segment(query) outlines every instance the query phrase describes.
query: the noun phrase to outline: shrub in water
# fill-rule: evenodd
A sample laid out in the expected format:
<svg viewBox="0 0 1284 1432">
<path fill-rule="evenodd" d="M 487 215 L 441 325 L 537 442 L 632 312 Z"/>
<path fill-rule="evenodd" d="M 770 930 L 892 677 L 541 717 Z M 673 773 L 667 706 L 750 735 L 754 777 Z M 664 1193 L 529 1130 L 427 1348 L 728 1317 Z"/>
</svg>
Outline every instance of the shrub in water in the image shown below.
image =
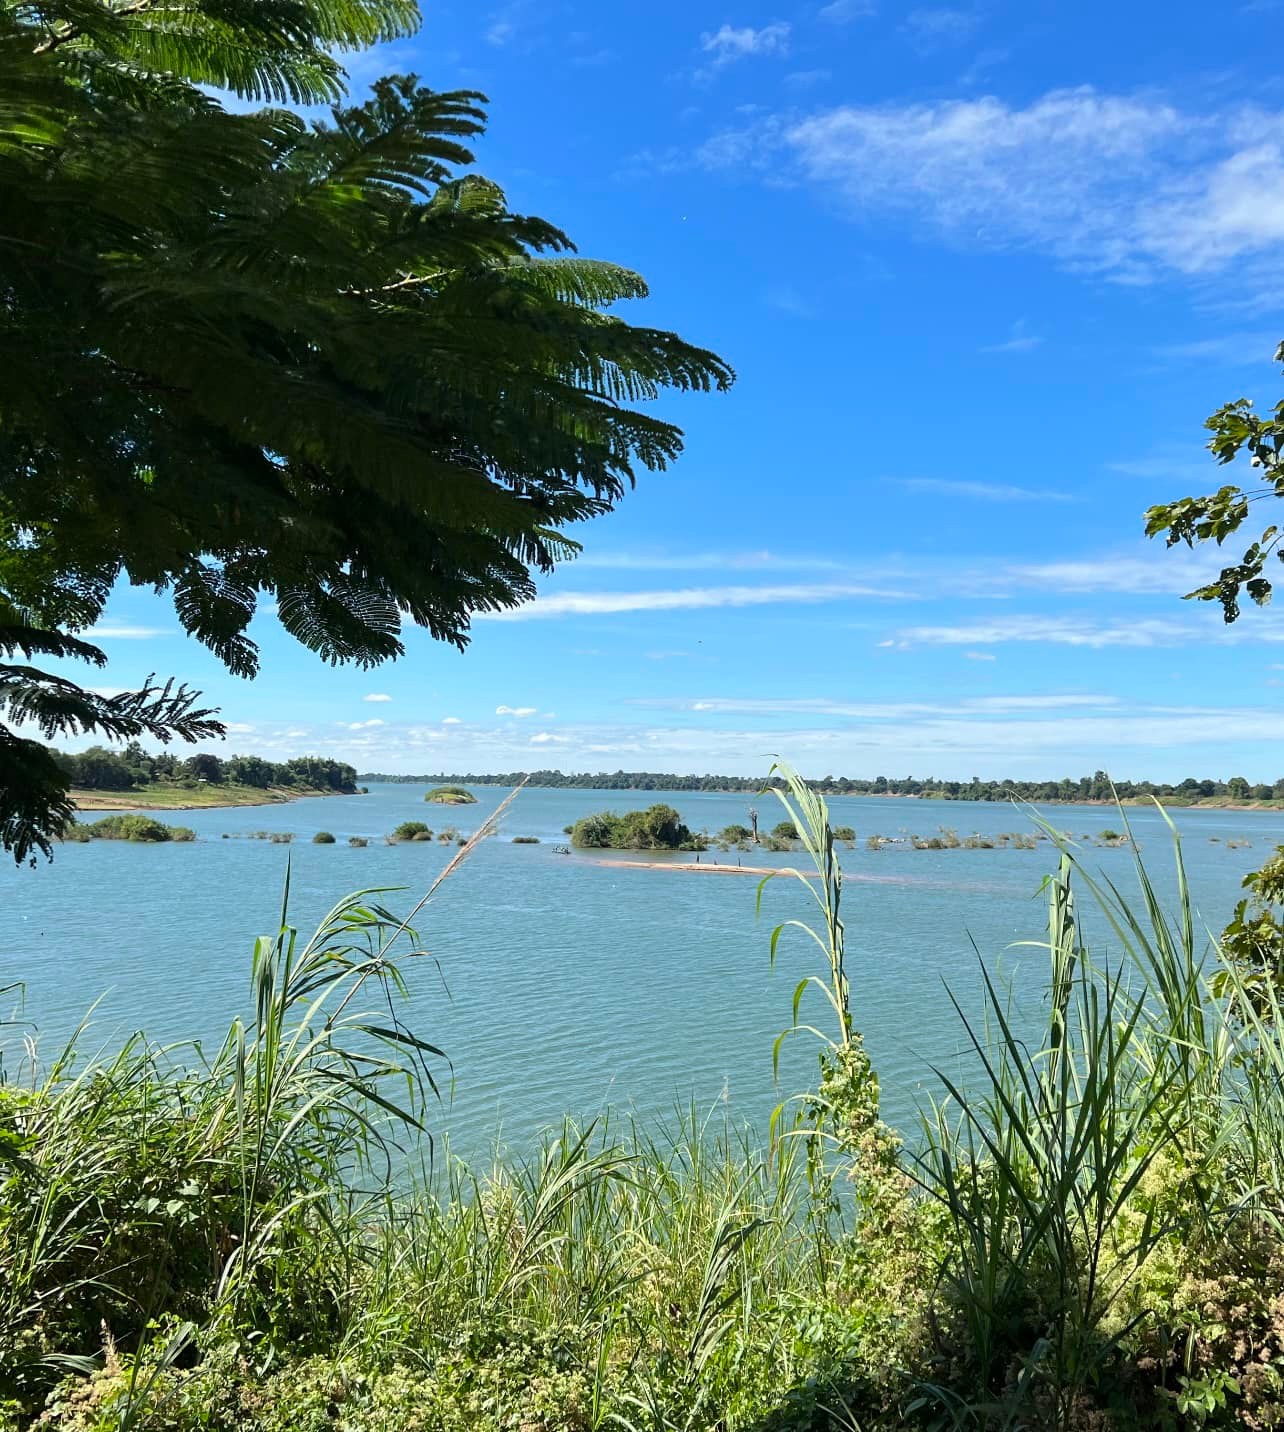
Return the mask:
<svg viewBox="0 0 1284 1432">
<path fill-rule="evenodd" d="M 840 825 L 832 827 L 832 834 L 835 839 L 849 844 L 855 841 L 856 835 L 854 828 L 848 825 Z"/>
<path fill-rule="evenodd" d="M 776 841 L 794 841 L 799 838 L 796 826 L 792 821 L 783 820 L 774 827 L 771 834 Z"/>
<path fill-rule="evenodd" d="M 335 844 L 335 836 L 331 833 L 327 831 L 319 831 L 312 837 L 312 843 L 323 844 Z"/>
<path fill-rule="evenodd" d="M 539 844 L 541 840 L 537 837 L 527 836 L 518 836 L 513 838 L 512 844 Z"/>
<path fill-rule="evenodd" d="M 150 843 L 159 843 L 174 840 L 193 840 L 195 833 L 183 827 L 170 827 L 148 816 L 131 814 L 109 816 L 99 820 L 88 828 L 92 838 Z"/>
<path fill-rule="evenodd" d="M 368 844 L 368 839 L 363 837 L 355 836 L 349 837 L 348 844 L 353 847 L 365 848 Z"/>
<path fill-rule="evenodd" d="M 406 821 L 397 826 L 392 833 L 391 838 L 394 842 L 405 841 L 412 841 L 418 838 L 428 839 L 432 838 L 432 832 L 428 826 L 422 822 L 416 821 Z"/>
</svg>

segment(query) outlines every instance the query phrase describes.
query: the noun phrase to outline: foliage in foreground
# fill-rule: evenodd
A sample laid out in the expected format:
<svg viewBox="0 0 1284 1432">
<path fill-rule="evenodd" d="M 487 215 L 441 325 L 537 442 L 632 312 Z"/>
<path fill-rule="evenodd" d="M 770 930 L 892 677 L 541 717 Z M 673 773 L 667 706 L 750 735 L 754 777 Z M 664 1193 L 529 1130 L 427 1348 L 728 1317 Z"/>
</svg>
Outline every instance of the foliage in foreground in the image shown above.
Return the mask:
<svg viewBox="0 0 1284 1432">
<path fill-rule="evenodd" d="M 106 696 L 49 665 L 70 657 L 101 667 L 108 659 L 91 634 L 118 580 L 171 594 L 178 623 L 238 675 L 253 675 L 261 656 L 248 628 L 265 594 L 288 634 L 330 663 L 378 664 L 402 653 L 405 622 L 462 648 L 473 616 L 532 598 L 536 577 L 575 553 L 574 528 L 614 508 L 642 472 L 666 469 L 683 449 L 680 429 L 644 409 L 663 392 L 726 390 L 733 373 L 719 357 L 669 332 L 624 321 L 615 306 L 647 296 L 645 279 L 621 266 L 578 257 L 568 236 L 545 220 L 511 211 L 500 186 L 474 172 L 471 145 L 485 129 L 484 95 L 433 91 L 406 75 L 378 79 L 367 102 L 347 103 L 338 53 L 408 36 L 419 23 L 414 0 L 41 0 L 0 0 L 0 207 L 7 231 L 0 255 L 0 370 L 7 376 L 0 459 L 0 843 L 20 860 L 49 847 L 70 813 L 65 775 L 28 726 L 48 741 L 89 732 L 108 740 L 199 738 L 223 732 L 192 691 L 148 679 L 141 690 Z M 283 107 L 233 113 L 214 92 Z M 307 121 L 296 109 L 327 105 L 329 118 Z"/>
<path fill-rule="evenodd" d="M 87 1432 L 253 1428 L 260 1432 L 590 1432 L 840 1432 L 893 1427 L 1003 1429 L 1273 1428 L 1284 1423 L 1284 1024 L 1271 983 L 1245 999 L 1235 964 L 1208 969 L 1223 981 L 1215 998 L 1178 856 L 1179 899 L 1165 912 L 1137 856 L 1138 896 L 1130 902 L 1065 847 L 1047 884 L 1049 980 L 1040 1011 L 1020 1010 L 988 976 L 984 1023 L 963 1022 L 974 1053 L 965 1081 L 944 1076 L 920 1137 L 907 1147 L 879 1120 L 878 1084 L 852 1017 L 841 870 L 823 802 L 786 771 L 785 810 L 815 868 L 805 884 L 819 919 L 772 932 L 771 955 L 794 933 L 821 957 L 796 990 L 796 1014 L 818 1002 L 825 1018 L 786 1034 L 820 1034 L 819 1084 L 777 1112 L 770 1149 L 691 1111 L 660 1131 L 613 1124 L 559 1130 L 529 1159 L 471 1171 L 437 1147 L 432 1171 L 390 1177 L 398 1142 L 418 1169 L 438 1054 L 396 1018 L 403 969 L 417 957 L 406 926 L 365 896 L 343 901 L 304 947 L 286 926 L 254 952 L 254 1017 L 207 1062 L 137 1040 L 103 1064 L 70 1047 L 40 1077 L 10 1080 L 0 1100 L 0 1392 L 12 1426 Z M 1109 965 L 1092 958 L 1075 907 L 1086 896 L 1115 953 Z"/>
</svg>

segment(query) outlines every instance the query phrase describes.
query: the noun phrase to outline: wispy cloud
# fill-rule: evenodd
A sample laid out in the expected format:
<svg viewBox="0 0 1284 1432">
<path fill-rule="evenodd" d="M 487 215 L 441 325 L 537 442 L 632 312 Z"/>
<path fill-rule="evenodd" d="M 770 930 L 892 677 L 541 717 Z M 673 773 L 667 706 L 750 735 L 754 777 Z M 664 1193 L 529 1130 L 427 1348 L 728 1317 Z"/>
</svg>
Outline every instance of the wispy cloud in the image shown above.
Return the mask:
<svg viewBox="0 0 1284 1432">
<path fill-rule="evenodd" d="M 846 701 L 821 697 L 786 698 L 764 697 L 747 698 L 731 697 L 675 698 L 643 697 L 631 699 L 627 704 L 658 709 L 710 713 L 761 716 L 812 716 L 826 720 L 840 718 L 879 720 L 895 720 L 933 714 L 941 710 L 939 701 Z M 1100 693 L 1018 693 L 961 698 L 950 707 L 958 713 L 1019 714 L 1048 711 L 1112 710 L 1121 703 L 1117 696 Z"/>
<path fill-rule="evenodd" d="M 528 604 L 508 610 L 478 614 L 477 620 L 512 622 L 587 615 L 609 615 L 645 611 L 674 611 L 773 605 L 819 604 L 861 598 L 913 600 L 915 593 L 868 585 L 840 583 L 806 583 L 753 586 L 746 585 L 628 592 L 587 592 L 565 593 L 540 597 Z"/>
<path fill-rule="evenodd" d="M 1165 362 L 1178 363 L 1191 361 L 1205 364 L 1210 362 L 1228 366 L 1246 366 L 1270 363 L 1279 344 L 1279 336 L 1271 332 L 1258 331 L 1222 334 L 1202 339 L 1158 345 L 1149 350 L 1155 357 Z"/>
<path fill-rule="evenodd" d="M 121 620 L 105 620 L 77 634 L 83 639 L 92 642 L 107 640 L 146 640 L 174 635 L 173 629 L 143 625 Z"/>
<path fill-rule="evenodd" d="M 783 56 L 788 52 L 791 27 L 788 22 L 777 21 L 756 29 L 750 26 L 737 27 L 724 23 L 717 31 L 704 33 L 701 38 L 701 51 L 710 57 L 707 73 L 719 70 L 729 65 L 753 56 Z"/>
<path fill-rule="evenodd" d="M 1043 337 L 1029 331 L 1027 321 L 1023 318 L 1017 320 L 1012 324 L 1009 336 L 1006 340 L 981 347 L 978 351 L 983 354 L 1000 354 L 1030 352 L 1043 344 Z"/>
<path fill-rule="evenodd" d="M 501 704 L 496 707 L 495 714 L 502 716 L 506 715 L 520 718 L 524 718 L 536 714 L 538 708 L 531 706 L 524 706 L 516 707 L 505 704 Z"/>
<path fill-rule="evenodd" d="M 1084 87 L 1052 91 L 1021 107 L 992 96 L 932 103 L 838 106 L 799 120 L 779 113 L 713 135 L 687 160 L 711 168 L 779 170 L 782 149 L 810 181 L 841 196 L 860 220 L 902 214 L 913 228 L 933 227 L 948 239 L 985 249 L 1038 249 L 1073 267 L 1135 284 L 1167 274 L 1213 275 L 1234 261 L 1267 255 L 1284 237 L 1284 114 L 1255 107 L 1194 113 L 1150 94 L 1110 94 Z"/>
<path fill-rule="evenodd" d="M 916 8 L 907 16 L 903 27 L 914 45 L 922 53 L 928 53 L 952 45 L 959 44 L 969 38 L 980 22 L 980 18 L 975 12 L 956 8 Z"/>
<path fill-rule="evenodd" d="M 993 653 L 977 651 L 966 651 L 964 654 L 965 659 L 978 662 L 994 662 L 998 659 Z"/>
<path fill-rule="evenodd" d="M 928 625 L 908 627 L 899 632 L 900 638 L 914 645 L 974 647 L 1010 643 L 1036 643 L 1089 649 L 1175 647 L 1196 643 L 1238 644 L 1251 641 L 1284 642 L 1284 628 L 1256 620 L 1232 627 L 1206 625 L 1155 618 L 1098 621 L 1087 617 L 1019 614 L 959 625 Z"/>
<path fill-rule="evenodd" d="M 363 701 L 373 703 L 385 703 L 393 701 L 392 695 L 384 693 L 369 693 L 362 697 Z"/>
<path fill-rule="evenodd" d="M 874 16 L 877 12 L 876 0 L 831 0 L 818 11 L 818 19 L 835 24 L 844 24 Z"/>
<path fill-rule="evenodd" d="M 1068 502 L 1074 500 L 1072 495 L 1051 489 L 1021 487 L 1013 485 L 974 481 L 928 478 L 903 479 L 900 485 L 912 491 L 990 502 Z"/>
<path fill-rule="evenodd" d="M 785 83 L 795 88 L 802 89 L 823 83 L 831 78 L 831 71 L 824 68 L 816 68 L 791 72 L 785 76 Z"/>
<path fill-rule="evenodd" d="M 380 718 L 372 718 L 367 720 L 347 723 L 339 722 L 338 725 L 349 731 L 356 732 L 385 726 L 386 722 Z"/>
<path fill-rule="evenodd" d="M 815 554 L 787 554 L 764 549 L 732 552 L 704 551 L 700 552 L 642 551 L 593 552 L 576 559 L 576 569 L 595 568 L 614 570 L 695 571 L 785 570 L 803 570 L 844 569 L 847 565 L 830 556 Z"/>
<path fill-rule="evenodd" d="M 462 724 L 460 718 L 453 716 L 442 717 L 441 725 L 455 725 Z"/>
</svg>

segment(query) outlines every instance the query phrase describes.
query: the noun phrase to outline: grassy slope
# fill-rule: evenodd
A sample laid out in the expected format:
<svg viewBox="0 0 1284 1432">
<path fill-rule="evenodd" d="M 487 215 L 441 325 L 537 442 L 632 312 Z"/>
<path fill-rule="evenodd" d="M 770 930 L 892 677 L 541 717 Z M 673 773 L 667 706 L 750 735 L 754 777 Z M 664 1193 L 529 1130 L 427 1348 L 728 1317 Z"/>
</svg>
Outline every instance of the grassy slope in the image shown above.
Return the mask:
<svg viewBox="0 0 1284 1432">
<path fill-rule="evenodd" d="M 335 794 L 331 791 L 294 788 L 278 788 L 264 789 L 237 784 L 207 785 L 193 787 L 156 783 L 133 791 L 72 790 L 71 796 L 80 810 L 195 809 L 276 804 L 307 796 Z"/>
</svg>

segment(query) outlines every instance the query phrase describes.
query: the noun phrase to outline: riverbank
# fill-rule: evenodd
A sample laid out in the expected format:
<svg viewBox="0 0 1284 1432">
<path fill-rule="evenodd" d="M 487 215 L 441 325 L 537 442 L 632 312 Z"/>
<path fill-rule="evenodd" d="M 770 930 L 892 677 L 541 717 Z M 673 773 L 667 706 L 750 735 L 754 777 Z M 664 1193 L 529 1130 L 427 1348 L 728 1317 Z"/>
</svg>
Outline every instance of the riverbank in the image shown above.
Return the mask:
<svg viewBox="0 0 1284 1432">
<path fill-rule="evenodd" d="M 355 793 L 330 790 L 276 787 L 262 788 L 232 784 L 210 784 L 196 787 L 154 783 L 134 790 L 116 791 L 73 789 L 69 794 L 79 811 L 193 810 L 283 804 L 302 798 Z"/>
</svg>

